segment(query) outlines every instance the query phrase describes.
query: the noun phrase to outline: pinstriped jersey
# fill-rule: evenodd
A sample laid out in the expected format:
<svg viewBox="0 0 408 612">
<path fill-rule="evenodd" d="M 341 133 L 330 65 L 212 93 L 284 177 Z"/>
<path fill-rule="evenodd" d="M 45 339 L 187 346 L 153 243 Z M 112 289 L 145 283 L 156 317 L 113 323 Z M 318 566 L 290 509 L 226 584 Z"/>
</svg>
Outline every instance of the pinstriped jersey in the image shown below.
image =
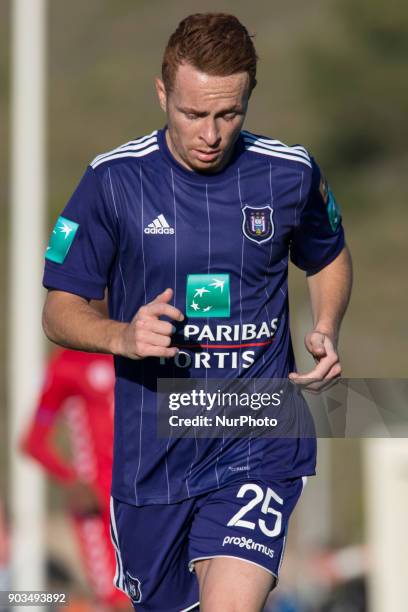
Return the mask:
<svg viewBox="0 0 408 612">
<path fill-rule="evenodd" d="M 125 144 L 94 159 L 54 227 L 46 255 L 44 286 L 76 294 L 89 299 L 101 299 L 108 287 L 110 318 L 129 322 L 141 306 L 151 301 L 168 286 L 174 290 L 173 304 L 185 314 L 185 320 L 178 324 L 173 343 L 181 349 L 174 359 L 148 358 L 138 361 L 115 356 L 116 369 L 113 496 L 130 504 L 171 503 L 206 492 L 242 478 L 282 478 L 309 475 L 315 473 L 315 439 L 216 439 L 156 438 L 156 391 L 158 378 L 286 378 L 295 367 L 290 335 L 287 284 L 289 258 L 309 275 L 317 272 L 334 260 L 345 245 L 339 210 L 318 165 L 302 146 L 289 147 L 278 141 L 243 131 L 238 138 L 228 167 L 211 175 L 190 171 L 178 163 L 168 149 L 164 129 Z M 245 474 L 233 468 L 245 465 Z"/>
</svg>

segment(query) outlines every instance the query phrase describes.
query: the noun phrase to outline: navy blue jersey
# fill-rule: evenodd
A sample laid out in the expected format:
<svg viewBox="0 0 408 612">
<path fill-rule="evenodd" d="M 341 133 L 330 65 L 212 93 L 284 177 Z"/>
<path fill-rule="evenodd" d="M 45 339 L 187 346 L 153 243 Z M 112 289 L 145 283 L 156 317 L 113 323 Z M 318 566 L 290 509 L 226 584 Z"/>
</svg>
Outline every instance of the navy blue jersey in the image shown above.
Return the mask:
<svg viewBox="0 0 408 612">
<path fill-rule="evenodd" d="M 189 171 L 175 160 L 166 144 L 164 129 L 94 158 L 55 226 L 46 257 L 43 286 L 73 293 L 88 299 L 102 299 L 108 287 L 110 318 L 129 322 L 141 306 L 151 301 L 168 286 L 174 290 L 173 304 L 187 316 L 179 325 L 173 343 L 181 349 L 174 359 L 148 358 L 138 361 L 116 356 L 116 396 L 114 462 L 112 496 L 131 504 L 170 503 L 193 496 L 242 478 L 282 478 L 310 475 L 315 471 L 315 439 L 158 439 L 156 435 L 156 378 L 186 377 L 239 378 L 286 378 L 295 367 L 288 320 L 288 258 L 309 274 L 314 274 L 334 260 L 345 244 L 338 208 L 317 165 L 302 146 L 289 147 L 278 141 L 243 132 L 238 139 L 229 165 L 221 172 L 209 175 Z M 62 236 L 65 242 L 62 250 L 55 241 Z"/>
</svg>

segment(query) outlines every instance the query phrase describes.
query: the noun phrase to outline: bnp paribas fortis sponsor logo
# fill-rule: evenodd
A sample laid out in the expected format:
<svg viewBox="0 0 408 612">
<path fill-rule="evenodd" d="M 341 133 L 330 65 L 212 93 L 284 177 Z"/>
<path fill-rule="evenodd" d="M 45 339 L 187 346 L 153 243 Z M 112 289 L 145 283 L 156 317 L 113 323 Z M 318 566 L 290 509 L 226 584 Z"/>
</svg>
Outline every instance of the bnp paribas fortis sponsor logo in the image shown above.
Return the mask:
<svg viewBox="0 0 408 612">
<path fill-rule="evenodd" d="M 45 255 L 46 259 L 59 264 L 63 263 L 66 257 L 74 239 L 79 226 L 79 224 L 60 215 L 52 231 Z"/>
<path fill-rule="evenodd" d="M 186 313 L 187 317 L 199 318 L 218 317 L 230 317 L 230 279 L 229 274 L 191 274 L 187 276 L 186 299 Z"/>
</svg>

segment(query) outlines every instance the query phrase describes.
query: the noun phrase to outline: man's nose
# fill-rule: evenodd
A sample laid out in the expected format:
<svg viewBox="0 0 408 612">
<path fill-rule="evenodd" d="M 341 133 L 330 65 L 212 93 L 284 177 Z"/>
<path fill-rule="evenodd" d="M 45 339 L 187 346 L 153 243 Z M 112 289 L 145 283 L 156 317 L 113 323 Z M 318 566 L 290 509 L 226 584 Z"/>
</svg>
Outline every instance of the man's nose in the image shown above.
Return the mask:
<svg viewBox="0 0 408 612">
<path fill-rule="evenodd" d="M 203 139 L 209 147 L 213 147 L 220 143 L 220 136 L 219 131 L 215 120 L 208 117 L 205 120 L 201 134 Z"/>
</svg>

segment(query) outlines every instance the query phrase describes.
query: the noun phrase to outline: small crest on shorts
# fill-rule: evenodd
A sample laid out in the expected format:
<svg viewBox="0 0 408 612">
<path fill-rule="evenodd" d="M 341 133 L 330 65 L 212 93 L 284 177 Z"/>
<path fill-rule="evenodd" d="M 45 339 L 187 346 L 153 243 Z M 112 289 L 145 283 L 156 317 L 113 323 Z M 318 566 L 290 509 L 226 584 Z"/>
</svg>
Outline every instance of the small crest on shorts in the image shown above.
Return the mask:
<svg viewBox="0 0 408 612">
<path fill-rule="evenodd" d="M 142 597 L 141 588 L 141 583 L 139 579 L 134 577 L 128 572 L 126 572 L 126 584 L 128 593 L 130 598 L 131 598 L 132 602 L 137 603 L 141 602 Z"/>
<path fill-rule="evenodd" d="M 269 206 L 266 206 L 258 208 L 246 205 L 242 208 L 243 220 L 242 227 L 244 235 L 250 240 L 259 244 L 263 243 L 271 239 L 274 233 L 274 226 L 272 217 L 273 213 L 273 209 Z"/>
</svg>

